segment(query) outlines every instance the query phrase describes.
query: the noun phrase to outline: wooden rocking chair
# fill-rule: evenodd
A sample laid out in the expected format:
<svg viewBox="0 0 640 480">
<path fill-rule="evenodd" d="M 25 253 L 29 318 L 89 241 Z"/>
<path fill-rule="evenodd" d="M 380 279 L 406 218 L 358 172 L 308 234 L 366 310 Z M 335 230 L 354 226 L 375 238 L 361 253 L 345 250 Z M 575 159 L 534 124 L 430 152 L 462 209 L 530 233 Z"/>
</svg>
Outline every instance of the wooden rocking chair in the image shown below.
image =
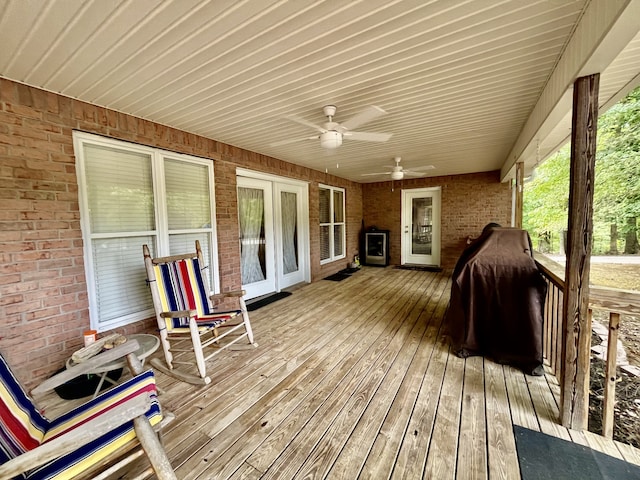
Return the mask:
<svg viewBox="0 0 640 480">
<path fill-rule="evenodd" d="M 189 383 L 202 385 L 209 384 L 212 380 L 207 376 L 205 362 L 227 348 L 246 338 L 249 344 L 256 347 L 244 298 L 245 291 L 234 291 L 211 295 L 206 276 L 202 271 L 205 267 L 199 241 L 196 241 L 196 252 L 182 255 L 177 255 L 152 259 L 147 245 L 143 245 L 143 251 L 148 280 L 151 290 L 162 345 L 167 367 L 157 357 L 151 360 L 152 365 L 162 372 Z M 233 298 L 238 303 L 239 309 L 228 311 L 216 311 L 212 302 L 218 302 L 226 298 Z M 174 364 L 194 366 L 194 357 L 198 375 L 175 369 Z M 210 348 L 205 356 L 204 348 Z M 187 362 L 182 358 L 187 355 Z"/>
<path fill-rule="evenodd" d="M 4 359 L 0 354 L 0 479 L 57 480 L 82 478 L 101 479 L 109 478 L 117 471 L 143 454 L 147 455 L 152 467 L 142 475 L 154 473 L 160 480 L 175 480 L 176 477 L 155 431 L 174 416 L 161 414 L 153 371 L 142 371 L 142 365 L 133 352 L 138 349 L 138 343 L 133 340 L 64 371 L 44 382 L 32 391 L 33 396 L 42 394 L 82 374 L 92 371 L 96 366 L 103 365 L 125 356 L 134 377 L 60 416 L 50 420 L 41 413 L 14 376 Z"/>
</svg>

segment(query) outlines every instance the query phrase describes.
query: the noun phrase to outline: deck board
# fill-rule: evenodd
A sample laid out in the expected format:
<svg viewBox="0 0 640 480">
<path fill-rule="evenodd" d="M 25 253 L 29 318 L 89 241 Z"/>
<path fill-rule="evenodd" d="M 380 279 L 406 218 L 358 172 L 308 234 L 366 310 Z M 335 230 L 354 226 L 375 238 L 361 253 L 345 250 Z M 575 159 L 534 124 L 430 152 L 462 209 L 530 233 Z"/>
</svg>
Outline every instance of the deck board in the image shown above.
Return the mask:
<svg viewBox="0 0 640 480">
<path fill-rule="evenodd" d="M 447 272 L 426 272 L 388 268 L 365 267 L 343 282 L 321 281 L 298 288 L 290 296 L 250 313 L 258 347 L 227 352 L 208 363 L 213 383 L 206 387 L 188 386 L 158 372 L 162 405 L 178 416 L 165 432 L 163 442 L 180 479 L 416 479 L 420 478 L 498 480 L 520 478 L 513 428 L 514 424 L 584 444 L 639 464 L 638 450 L 587 433 L 570 431 L 558 425 L 558 384 L 554 376 L 530 377 L 516 369 L 481 357 L 461 359 L 451 353 L 442 325 L 449 298 L 450 278 Z M 142 460 L 130 467 L 131 476 L 142 467 Z"/>
</svg>

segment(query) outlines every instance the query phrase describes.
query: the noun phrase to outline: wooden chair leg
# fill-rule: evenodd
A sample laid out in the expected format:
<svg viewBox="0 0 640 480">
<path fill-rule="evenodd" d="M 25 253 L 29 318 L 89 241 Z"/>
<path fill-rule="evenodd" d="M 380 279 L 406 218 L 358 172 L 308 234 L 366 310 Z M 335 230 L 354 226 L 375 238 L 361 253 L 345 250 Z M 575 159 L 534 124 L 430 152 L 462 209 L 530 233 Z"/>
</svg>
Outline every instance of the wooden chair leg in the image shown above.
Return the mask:
<svg viewBox="0 0 640 480">
<path fill-rule="evenodd" d="M 239 301 L 242 313 L 244 325 L 247 332 L 247 337 L 250 344 L 254 344 L 254 339 L 252 330 L 245 301 L 243 297 L 239 297 Z"/>
<path fill-rule="evenodd" d="M 134 429 L 143 449 L 147 456 L 156 475 L 159 480 L 178 480 L 170 463 L 165 451 L 146 416 L 141 416 L 134 419 Z"/>
<path fill-rule="evenodd" d="M 199 330 L 195 319 L 191 318 L 189 325 L 193 346 L 198 371 L 201 377 L 204 378 L 206 377 L 206 368 L 202 346 Z"/>
</svg>

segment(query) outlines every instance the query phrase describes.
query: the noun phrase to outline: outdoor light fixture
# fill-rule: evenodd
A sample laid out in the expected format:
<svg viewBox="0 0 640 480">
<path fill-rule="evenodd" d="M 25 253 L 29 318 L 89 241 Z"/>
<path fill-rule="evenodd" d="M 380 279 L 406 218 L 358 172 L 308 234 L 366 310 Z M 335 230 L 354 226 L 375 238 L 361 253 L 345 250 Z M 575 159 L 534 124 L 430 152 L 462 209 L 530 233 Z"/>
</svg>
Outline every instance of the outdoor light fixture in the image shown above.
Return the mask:
<svg viewBox="0 0 640 480">
<path fill-rule="evenodd" d="M 320 142 L 322 147 L 328 149 L 334 149 L 339 147 L 342 143 L 342 134 L 334 130 L 328 130 L 320 135 Z"/>
</svg>

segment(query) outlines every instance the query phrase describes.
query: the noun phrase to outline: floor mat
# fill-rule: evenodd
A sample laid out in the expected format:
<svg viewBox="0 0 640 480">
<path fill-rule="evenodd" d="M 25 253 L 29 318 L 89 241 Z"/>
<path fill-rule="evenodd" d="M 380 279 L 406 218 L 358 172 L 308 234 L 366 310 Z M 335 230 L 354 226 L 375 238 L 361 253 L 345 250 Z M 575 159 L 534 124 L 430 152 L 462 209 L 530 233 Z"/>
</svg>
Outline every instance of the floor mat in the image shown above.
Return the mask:
<svg viewBox="0 0 640 480">
<path fill-rule="evenodd" d="M 262 307 L 272 303 L 283 298 L 289 297 L 292 293 L 283 291 L 270 295 L 269 296 L 252 302 L 247 304 L 247 311 L 254 311 Z"/>
<path fill-rule="evenodd" d="M 324 278 L 324 280 L 337 281 L 341 281 L 351 277 L 351 275 L 349 274 L 339 272 Z"/>
<path fill-rule="evenodd" d="M 440 267 L 432 266 L 428 266 L 406 265 L 398 265 L 393 268 L 399 269 L 410 270 L 422 271 L 437 272 L 441 272 L 442 268 Z"/>
<path fill-rule="evenodd" d="M 640 467 L 596 451 L 584 446 L 567 441 L 535 431 L 514 425 L 514 431 L 522 480 L 614 480 L 618 479 L 633 480 L 640 480 Z"/>
</svg>

